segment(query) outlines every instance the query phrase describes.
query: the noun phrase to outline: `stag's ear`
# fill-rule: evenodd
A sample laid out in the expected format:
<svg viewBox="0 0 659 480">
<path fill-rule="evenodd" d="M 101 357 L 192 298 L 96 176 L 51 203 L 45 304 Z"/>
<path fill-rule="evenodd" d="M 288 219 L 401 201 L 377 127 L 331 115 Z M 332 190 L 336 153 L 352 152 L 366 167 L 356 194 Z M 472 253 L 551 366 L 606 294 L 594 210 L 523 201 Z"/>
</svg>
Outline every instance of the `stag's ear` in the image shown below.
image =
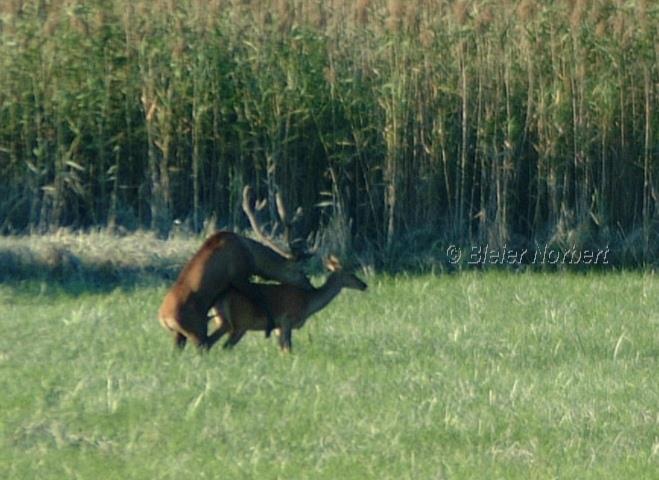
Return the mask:
<svg viewBox="0 0 659 480">
<path fill-rule="evenodd" d="M 328 270 L 332 272 L 337 272 L 341 270 L 342 268 L 341 264 L 337 257 L 333 255 L 329 255 L 325 261 L 325 265 Z"/>
</svg>

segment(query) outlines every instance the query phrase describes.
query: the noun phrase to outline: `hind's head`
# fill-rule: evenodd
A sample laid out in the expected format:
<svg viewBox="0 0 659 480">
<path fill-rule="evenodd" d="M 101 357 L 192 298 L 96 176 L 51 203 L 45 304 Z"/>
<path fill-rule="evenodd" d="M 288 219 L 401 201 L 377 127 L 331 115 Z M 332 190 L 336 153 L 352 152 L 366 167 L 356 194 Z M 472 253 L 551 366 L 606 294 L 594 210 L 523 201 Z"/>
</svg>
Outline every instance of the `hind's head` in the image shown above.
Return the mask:
<svg viewBox="0 0 659 480">
<path fill-rule="evenodd" d="M 360 279 L 351 271 L 344 270 L 340 262 L 335 256 L 330 255 L 325 262 L 326 267 L 331 273 L 330 277 L 334 282 L 338 282 L 342 288 L 349 288 L 363 291 L 367 289 L 367 284 Z"/>
</svg>

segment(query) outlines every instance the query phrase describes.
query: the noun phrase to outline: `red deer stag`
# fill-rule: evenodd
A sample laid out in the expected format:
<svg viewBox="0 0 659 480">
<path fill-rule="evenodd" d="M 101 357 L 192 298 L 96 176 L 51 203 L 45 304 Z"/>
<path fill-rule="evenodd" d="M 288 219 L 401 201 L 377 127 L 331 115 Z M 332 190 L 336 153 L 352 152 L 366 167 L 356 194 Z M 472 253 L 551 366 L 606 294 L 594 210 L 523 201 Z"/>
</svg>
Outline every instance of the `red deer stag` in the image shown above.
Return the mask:
<svg viewBox="0 0 659 480">
<path fill-rule="evenodd" d="M 281 198 L 277 198 L 278 213 L 284 225 L 285 235 L 292 252 L 285 252 L 263 234 L 252 211 L 250 199 L 251 189 L 246 186 L 243 192 L 243 207 L 257 236 L 269 246 L 228 231 L 220 231 L 210 236 L 185 266 L 174 284 L 167 293 L 159 309 L 159 322 L 173 333 L 176 347 L 183 348 L 188 339 L 200 348 L 209 348 L 212 344 L 208 336 L 208 313 L 214 302 L 223 294 L 233 288 L 264 309 L 267 320 L 265 328 L 267 337 L 274 326 L 274 316 L 260 289 L 254 287 L 249 278 L 253 275 L 293 285 L 303 291 L 311 291 L 313 287 L 296 261 L 311 254 L 294 248 L 290 238 L 290 228 Z"/>
<path fill-rule="evenodd" d="M 279 341 L 280 348 L 284 351 L 290 351 L 292 347 L 292 330 L 301 328 L 309 317 L 329 304 L 344 287 L 363 291 L 367 289 L 367 285 L 353 274 L 341 271 L 341 266 L 336 258 L 331 257 L 325 264 L 331 272 L 323 286 L 309 291 L 287 284 L 276 285 L 266 284 L 253 284 L 253 288 L 259 289 L 267 305 L 275 319 L 276 327 L 280 330 Z M 232 347 L 237 344 L 248 330 L 265 330 L 267 321 L 266 316 L 263 310 L 238 291 L 231 289 L 214 304 L 214 316 L 220 327 L 209 336 L 211 345 L 219 340 L 224 334 L 229 333 L 229 339 L 224 343 L 225 348 Z"/>
</svg>

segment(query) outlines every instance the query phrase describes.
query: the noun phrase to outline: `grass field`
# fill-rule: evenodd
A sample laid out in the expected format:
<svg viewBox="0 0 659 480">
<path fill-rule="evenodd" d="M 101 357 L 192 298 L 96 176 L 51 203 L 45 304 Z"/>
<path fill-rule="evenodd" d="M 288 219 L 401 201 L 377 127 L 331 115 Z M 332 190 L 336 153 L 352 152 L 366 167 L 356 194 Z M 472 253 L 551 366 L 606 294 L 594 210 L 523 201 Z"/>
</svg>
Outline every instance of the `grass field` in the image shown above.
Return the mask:
<svg viewBox="0 0 659 480">
<path fill-rule="evenodd" d="M 167 285 L 157 280 L 124 288 L 86 287 L 83 283 L 49 284 L 33 280 L 0 284 L 0 479 L 250 478 L 377 479 L 476 478 L 655 478 L 659 469 L 659 283 L 654 275 L 641 273 L 561 274 L 488 272 L 435 276 L 402 277 L 370 276 L 368 292 L 346 291 L 294 335 L 294 354 L 280 355 L 273 341 L 252 333 L 230 353 L 217 348 L 204 356 L 189 348 L 179 355 L 154 317 Z"/>
</svg>

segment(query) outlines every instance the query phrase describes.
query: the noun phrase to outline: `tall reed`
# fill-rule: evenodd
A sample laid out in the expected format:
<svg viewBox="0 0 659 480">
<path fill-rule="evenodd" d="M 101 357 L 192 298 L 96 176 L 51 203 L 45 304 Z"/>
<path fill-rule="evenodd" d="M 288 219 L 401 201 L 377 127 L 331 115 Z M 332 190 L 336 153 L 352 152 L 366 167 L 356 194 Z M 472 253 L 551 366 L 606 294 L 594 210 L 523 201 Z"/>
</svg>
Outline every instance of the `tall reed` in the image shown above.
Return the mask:
<svg viewBox="0 0 659 480">
<path fill-rule="evenodd" d="M 176 218 L 198 231 L 209 217 L 231 227 L 244 225 L 240 212 L 240 186 L 250 182 L 266 197 L 281 191 L 290 205 L 305 207 L 307 230 L 329 225 L 337 215 L 350 222 L 355 239 L 387 250 L 413 232 L 424 231 L 456 242 L 529 243 L 538 241 L 606 243 L 622 237 L 649 260 L 657 243 L 659 202 L 657 86 L 659 82 L 656 44 L 659 9 L 650 2 L 591 1 L 522 2 L 454 1 L 335 0 L 174 2 L 53 0 L 41 2 L 4 2 L 0 16 L 0 231 L 47 230 L 63 225 L 149 227 L 166 234 Z"/>
</svg>

